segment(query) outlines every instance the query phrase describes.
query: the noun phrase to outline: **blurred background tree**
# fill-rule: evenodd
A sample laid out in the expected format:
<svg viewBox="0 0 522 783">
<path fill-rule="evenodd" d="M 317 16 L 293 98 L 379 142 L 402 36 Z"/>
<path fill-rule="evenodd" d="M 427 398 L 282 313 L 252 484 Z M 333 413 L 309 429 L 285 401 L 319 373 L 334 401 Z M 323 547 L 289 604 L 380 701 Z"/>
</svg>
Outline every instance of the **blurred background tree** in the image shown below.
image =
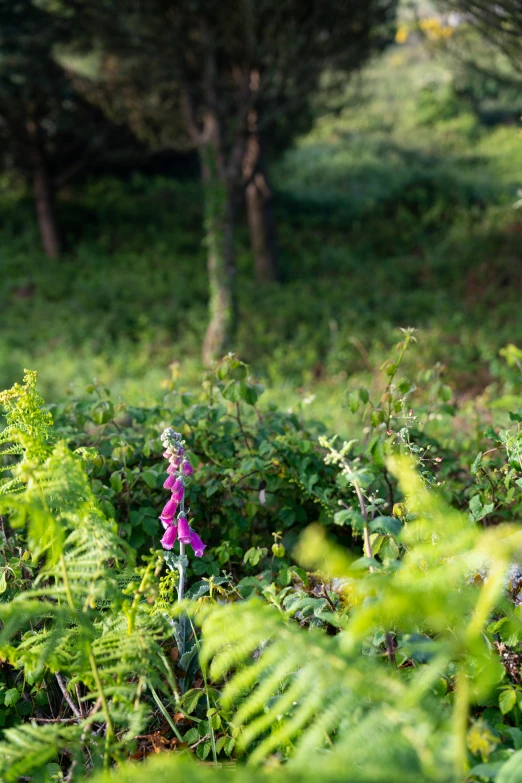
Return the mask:
<svg viewBox="0 0 522 783">
<path fill-rule="evenodd" d="M 521 109 L 519 96 L 522 90 L 522 60 L 520 56 L 522 41 L 522 3 L 517 0 L 503 0 L 497 3 L 474 0 L 467 2 L 460 0 L 439 0 L 436 7 L 442 11 L 446 34 L 438 37 L 425 28 L 426 37 L 449 56 L 454 74 L 453 82 L 456 98 L 468 103 L 472 110 L 486 123 L 518 121 Z"/>
<path fill-rule="evenodd" d="M 90 47 L 99 47 L 117 106 L 140 136 L 186 149 L 190 144 L 198 150 L 205 201 L 205 239 L 208 257 L 210 319 L 203 346 L 203 359 L 206 364 L 233 346 L 237 317 L 235 284 L 236 256 L 234 229 L 244 195 L 257 277 L 264 281 L 278 278 L 274 221 L 271 209 L 271 192 L 266 171 L 266 153 L 286 145 L 301 131 L 309 113 L 310 102 L 324 72 L 345 76 L 360 67 L 370 54 L 391 41 L 390 28 L 396 9 L 396 0 L 301 2 L 295 0 L 251 2 L 170 2 L 166 0 L 120 2 L 71 0 L 77 22 Z"/>
<path fill-rule="evenodd" d="M 308 390 L 324 383 L 339 387 L 341 374 L 368 370 L 371 355 L 380 356 L 389 340 L 389 325 L 417 324 L 433 336 L 432 349 L 468 329 L 468 343 L 476 346 L 488 379 L 498 374 L 498 348 L 518 335 L 517 286 L 521 235 L 515 210 L 522 152 L 516 126 L 522 110 L 515 32 L 520 20 L 519 5 L 416 0 L 412 11 L 406 2 L 246 2 L 137 0 L 0 0 L 0 132 L 1 266 L 0 306 L 6 315 L 0 337 L 0 369 L 8 386 L 37 352 L 53 394 L 72 379 L 99 377 L 156 395 L 169 362 L 181 360 L 195 377 L 208 323 L 209 297 L 213 316 L 205 344 L 205 360 L 233 345 L 270 382 Z M 56 257 L 62 247 L 62 264 L 50 263 L 39 253 L 35 204 L 47 252 Z M 471 348 L 459 352 L 461 372 L 470 379 Z M 482 306 L 499 321 L 485 332 Z M 503 308 L 491 307 L 496 295 Z"/>
<path fill-rule="evenodd" d="M 2 164 L 5 169 L 24 179 L 32 189 L 43 249 L 50 258 L 57 258 L 63 250 L 63 238 L 56 206 L 56 192 L 82 169 L 89 165 L 102 148 L 105 153 L 111 130 L 102 113 L 86 98 L 87 82 L 62 65 L 57 56 L 61 48 L 70 43 L 72 34 L 71 21 L 65 13 L 58 13 L 60 5 L 48 3 L 36 3 L 31 0 L 0 0 L 0 139 Z"/>
</svg>

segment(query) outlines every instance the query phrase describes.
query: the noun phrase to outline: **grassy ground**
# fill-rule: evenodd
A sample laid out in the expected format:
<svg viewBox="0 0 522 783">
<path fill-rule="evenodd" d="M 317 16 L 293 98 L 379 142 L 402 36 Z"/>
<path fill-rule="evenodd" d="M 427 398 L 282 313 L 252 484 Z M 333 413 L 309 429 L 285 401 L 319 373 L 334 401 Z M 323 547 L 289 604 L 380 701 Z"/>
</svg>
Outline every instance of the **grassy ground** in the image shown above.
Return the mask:
<svg viewBox="0 0 522 783">
<path fill-rule="evenodd" d="M 240 234 L 239 281 L 241 322 L 237 349 L 272 390 L 269 398 L 289 403 L 316 394 L 308 410 L 328 418 L 350 384 L 369 381 L 399 335 L 398 326 L 417 326 L 420 348 L 411 360 L 419 372 L 439 361 L 447 366 L 447 376 L 463 397 L 482 395 L 487 405 L 501 394 L 518 392 L 518 373 L 507 368 L 498 351 L 508 343 L 522 343 L 519 303 L 521 286 L 522 216 L 513 209 L 522 170 L 522 143 L 515 125 L 485 127 L 452 95 L 448 70 L 417 47 L 396 47 L 364 74 L 347 95 L 347 109 L 323 118 L 272 173 L 278 193 L 278 224 L 284 283 L 262 287 L 253 281 L 246 237 Z M 62 197 L 61 212 L 72 250 L 62 262 L 49 262 L 40 252 L 30 202 L 3 195 L 0 298 L 2 329 L 0 333 L 0 385 L 3 389 L 19 378 L 24 365 L 38 369 L 45 394 L 51 400 L 97 376 L 131 401 L 153 400 L 180 369 L 185 383 L 190 386 L 199 376 L 199 348 L 206 321 L 205 253 L 201 243 L 200 193 L 197 183 L 136 179 L 126 183 L 99 182 Z"/>
</svg>

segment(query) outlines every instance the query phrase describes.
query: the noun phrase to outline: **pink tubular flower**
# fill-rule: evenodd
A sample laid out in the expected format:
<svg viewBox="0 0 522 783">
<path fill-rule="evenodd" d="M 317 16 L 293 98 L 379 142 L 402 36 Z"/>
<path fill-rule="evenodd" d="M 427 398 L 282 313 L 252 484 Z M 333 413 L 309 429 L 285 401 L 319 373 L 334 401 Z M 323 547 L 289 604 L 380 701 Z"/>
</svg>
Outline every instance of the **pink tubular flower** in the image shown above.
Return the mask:
<svg viewBox="0 0 522 783">
<path fill-rule="evenodd" d="M 185 476 L 191 476 L 194 474 L 194 470 L 192 466 L 189 461 L 185 460 L 184 460 L 182 464 L 182 470 Z"/>
<path fill-rule="evenodd" d="M 173 524 L 169 524 L 163 537 L 161 543 L 164 549 L 171 550 L 173 547 L 177 538 L 178 532 L 177 527 Z"/>
<path fill-rule="evenodd" d="M 190 544 L 192 547 L 196 556 L 200 558 L 203 554 L 206 545 L 202 541 L 200 537 L 192 530 L 190 530 Z"/>
<path fill-rule="evenodd" d="M 172 489 L 172 488 L 175 483 L 176 479 L 175 475 L 169 474 L 163 485 L 164 489 Z"/>
<path fill-rule="evenodd" d="M 194 470 L 190 462 L 186 459 L 181 435 L 168 426 L 162 434 L 161 441 L 165 450 L 163 456 L 168 460 L 167 475 L 163 485 L 165 489 L 171 491 L 171 498 L 166 504 L 160 516 L 161 522 L 165 530 L 161 543 L 164 549 L 171 550 L 177 540 L 180 544 L 180 555 L 185 552 L 185 545 L 190 545 L 196 557 L 202 557 L 207 546 L 189 525 L 184 509 L 185 489 L 184 477 L 193 477 Z M 183 597 L 183 587 L 180 586 L 180 597 Z M 180 508 L 179 515 L 175 516 L 179 504 Z"/>
<path fill-rule="evenodd" d="M 181 502 L 184 496 L 184 486 L 183 482 L 181 478 L 177 478 L 174 483 L 172 487 L 172 492 L 171 501 L 177 504 Z"/>
<path fill-rule="evenodd" d="M 162 514 L 159 518 L 164 528 L 167 529 L 170 524 L 172 524 L 173 520 L 171 517 L 166 517 Z"/>
<path fill-rule="evenodd" d="M 191 543 L 191 532 L 186 518 L 183 514 L 178 517 L 178 536 L 180 543 L 185 544 Z"/>
<path fill-rule="evenodd" d="M 164 508 L 160 517 L 161 520 L 164 521 L 172 520 L 176 512 L 177 506 L 179 501 L 172 497 L 166 504 Z"/>
</svg>

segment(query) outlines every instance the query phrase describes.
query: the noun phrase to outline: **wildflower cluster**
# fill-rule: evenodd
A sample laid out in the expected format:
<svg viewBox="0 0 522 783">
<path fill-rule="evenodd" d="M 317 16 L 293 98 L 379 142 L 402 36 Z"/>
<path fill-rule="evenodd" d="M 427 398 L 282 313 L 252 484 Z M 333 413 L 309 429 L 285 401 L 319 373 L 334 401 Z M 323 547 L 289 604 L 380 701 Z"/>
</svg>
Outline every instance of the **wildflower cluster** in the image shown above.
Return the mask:
<svg viewBox="0 0 522 783">
<path fill-rule="evenodd" d="M 192 465 L 185 457 L 184 445 L 180 433 L 175 432 L 172 428 L 166 428 L 163 433 L 161 439 L 165 450 L 163 456 L 170 462 L 167 471 L 168 475 L 164 483 L 164 488 L 171 491 L 171 497 L 164 507 L 160 516 L 165 532 L 161 542 L 164 549 L 171 550 L 178 539 L 181 545 L 190 544 L 196 556 L 201 557 L 206 546 L 197 534 L 189 525 L 184 508 L 185 486 L 186 479 L 192 476 L 194 472 Z"/>
</svg>

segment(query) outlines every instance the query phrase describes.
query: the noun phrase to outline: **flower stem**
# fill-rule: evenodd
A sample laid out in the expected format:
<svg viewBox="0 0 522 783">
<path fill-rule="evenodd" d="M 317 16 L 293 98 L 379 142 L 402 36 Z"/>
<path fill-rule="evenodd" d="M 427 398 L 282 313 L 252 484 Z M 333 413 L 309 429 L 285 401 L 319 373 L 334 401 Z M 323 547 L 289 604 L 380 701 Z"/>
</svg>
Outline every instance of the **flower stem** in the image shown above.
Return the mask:
<svg viewBox="0 0 522 783">
<path fill-rule="evenodd" d="M 184 596 L 185 580 L 185 567 L 182 561 L 185 556 L 185 544 L 180 542 L 180 559 L 178 565 L 179 576 L 178 591 L 178 602 L 182 601 Z"/>
<path fill-rule="evenodd" d="M 469 701 L 469 683 L 465 672 L 461 666 L 456 674 L 456 682 L 453 715 L 453 732 L 455 740 L 455 754 L 454 758 L 456 779 L 464 781 L 468 767 L 467 746 L 467 736 Z"/>
</svg>

